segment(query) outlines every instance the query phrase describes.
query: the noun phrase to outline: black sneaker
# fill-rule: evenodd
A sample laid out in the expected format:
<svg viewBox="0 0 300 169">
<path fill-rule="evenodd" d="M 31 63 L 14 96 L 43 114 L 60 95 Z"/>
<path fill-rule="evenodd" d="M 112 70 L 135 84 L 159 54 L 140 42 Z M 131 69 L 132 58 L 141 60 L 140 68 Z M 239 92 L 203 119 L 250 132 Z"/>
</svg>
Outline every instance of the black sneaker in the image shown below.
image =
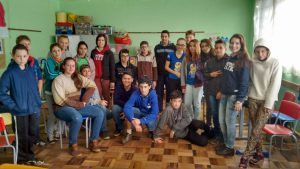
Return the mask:
<svg viewBox="0 0 300 169">
<path fill-rule="evenodd" d="M 32 159 L 34 160 L 30 160 L 24 163 L 25 165 L 36 166 L 44 166 L 45 165 L 44 161 L 36 159 Z"/>
<path fill-rule="evenodd" d="M 47 138 L 48 143 L 50 144 L 54 144 L 58 141 L 55 139 L 54 139 Z"/>
<path fill-rule="evenodd" d="M 225 147 L 225 148 L 220 150 L 216 152 L 217 155 L 230 156 L 234 156 L 235 153 L 233 148 L 231 148 Z"/>
<path fill-rule="evenodd" d="M 114 134 L 113 134 L 115 137 L 120 136 L 121 132 L 121 130 L 115 130 Z"/>
<path fill-rule="evenodd" d="M 127 133 L 125 137 L 122 139 L 122 143 L 125 144 L 129 142 L 132 138 L 132 134 Z"/>
<path fill-rule="evenodd" d="M 40 140 L 34 144 L 37 146 L 43 147 L 46 146 L 46 142 L 45 142 L 41 140 Z"/>
<path fill-rule="evenodd" d="M 109 140 L 110 138 L 108 131 L 104 131 L 106 132 L 103 132 L 103 139 L 105 140 Z"/>
</svg>

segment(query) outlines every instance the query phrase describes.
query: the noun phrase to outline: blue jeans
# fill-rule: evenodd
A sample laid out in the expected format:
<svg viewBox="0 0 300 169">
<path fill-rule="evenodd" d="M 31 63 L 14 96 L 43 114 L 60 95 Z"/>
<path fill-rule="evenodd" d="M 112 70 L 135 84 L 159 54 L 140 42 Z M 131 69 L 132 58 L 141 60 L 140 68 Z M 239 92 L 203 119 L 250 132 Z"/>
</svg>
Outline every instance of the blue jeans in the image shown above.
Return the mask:
<svg viewBox="0 0 300 169">
<path fill-rule="evenodd" d="M 138 108 L 135 107 L 133 108 L 134 118 L 139 119 L 140 119 L 148 115 L 149 114 L 141 112 Z M 156 127 L 156 120 L 157 122 L 156 118 L 155 120 L 148 122 L 146 125 L 148 129 L 148 131 L 154 131 Z"/>
<path fill-rule="evenodd" d="M 111 119 L 112 117 L 110 116 L 112 116 L 109 110 L 105 107 L 101 105 L 97 105 L 99 104 L 93 106 L 98 106 L 104 113 L 104 118 L 103 123 L 101 129 L 102 132 L 108 132 L 107 124 L 107 120 Z"/>
<path fill-rule="evenodd" d="M 222 137 L 222 136 L 219 120 L 219 103 L 220 101 L 216 99 L 216 96 L 214 95 L 209 95 L 206 97 L 208 97 L 210 108 L 210 113 L 211 113 L 213 117 L 214 131 L 215 135 L 217 138 Z"/>
<path fill-rule="evenodd" d="M 120 113 L 123 112 L 123 108 L 121 106 L 117 105 L 113 105 L 112 110 L 113 119 L 114 119 L 116 126 L 116 130 L 122 131 L 121 130 L 123 129 L 123 125 L 121 120 L 120 117 Z"/>
<path fill-rule="evenodd" d="M 102 128 L 105 113 L 103 111 L 100 107 L 101 106 L 94 106 L 88 105 L 83 108 L 79 109 L 78 110 L 72 107 L 66 106 L 64 106 L 60 108 L 54 113 L 57 118 L 67 122 L 68 123 L 69 123 L 70 132 L 69 137 L 69 143 L 70 145 L 78 143 L 77 142 L 77 140 L 81 125 L 83 120 L 82 117 L 90 117 L 92 120 L 92 126 L 90 140 L 97 140 L 99 137 L 101 126 Z"/>
<path fill-rule="evenodd" d="M 236 95 L 224 95 L 222 94 L 220 102 L 219 111 L 219 118 L 220 126 L 222 131 L 224 142 L 224 143 L 228 148 L 232 148 L 234 147 L 236 132 L 236 118 L 238 111 L 237 113 L 234 109 L 234 105 L 236 100 Z"/>
</svg>

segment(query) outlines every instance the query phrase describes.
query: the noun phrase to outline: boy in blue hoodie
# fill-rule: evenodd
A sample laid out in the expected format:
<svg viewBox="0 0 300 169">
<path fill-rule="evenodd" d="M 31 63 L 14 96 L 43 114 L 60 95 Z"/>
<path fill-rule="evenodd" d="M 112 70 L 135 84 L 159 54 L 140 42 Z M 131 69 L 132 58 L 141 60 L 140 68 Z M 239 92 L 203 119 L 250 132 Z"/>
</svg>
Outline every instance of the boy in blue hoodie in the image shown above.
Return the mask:
<svg viewBox="0 0 300 169">
<path fill-rule="evenodd" d="M 134 128 L 137 132 L 142 132 L 142 125 L 146 125 L 148 129 L 151 139 L 153 136 L 153 132 L 155 129 L 156 125 L 156 121 L 159 110 L 158 105 L 157 95 L 155 91 L 151 88 L 152 82 L 146 77 L 141 77 L 138 81 L 139 86 L 139 90 L 134 91 L 126 103 L 123 110 L 127 120 L 126 122 L 127 124 L 126 136 L 123 138 L 122 143 L 124 144 L 131 140 L 132 136 L 132 129 L 130 128 Z"/>
<path fill-rule="evenodd" d="M 5 108 L 9 110 L 16 118 L 16 131 L 18 134 L 18 164 L 37 165 L 43 165 L 44 162 L 36 159 L 32 150 L 35 130 L 29 125 L 34 123 L 34 114 L 38 112 L 41 106 L 40 94 L 39 93 L 37 83 L 32 83 L 36 81 L 36 77 L 33 68 L 27 64 L 29 56 L 28 55 L 28 49 L 24 45 L 18 44 L 13 48 L 12 52 L 12 56 L 13 60 L 8 66 L 7 70 L 3 74 L 0 81 L 0 102 L 2 102 Z"/>
</svg>

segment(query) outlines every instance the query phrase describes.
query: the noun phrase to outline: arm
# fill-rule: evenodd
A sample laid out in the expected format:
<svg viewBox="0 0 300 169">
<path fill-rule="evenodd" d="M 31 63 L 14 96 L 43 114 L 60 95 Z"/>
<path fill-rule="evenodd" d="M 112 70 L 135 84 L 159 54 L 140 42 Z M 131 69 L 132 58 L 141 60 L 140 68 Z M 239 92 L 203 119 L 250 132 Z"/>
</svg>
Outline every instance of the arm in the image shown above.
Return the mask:
<svg viewBox="0 0 300 169">
<path fill-rule="evenodd" d="M 275 101 L 277 100 L 277 96 L 279 92 L 281 86 L 282 74 L 282 67 L 278 61 L 277 61 L 274 66 L 274 68 L 271 77 L 268 89 L 267 88 L 265 99 L 265 103 L 264 107 L 270 109 L 272 109 Z"/>
<path fill-rule="evenodd" d="M 45 75 L 46 79 L 47 79 L 51 80 L 58 76 L 60 73 L 59 69 L 57 70 L 56 71 L 55 66 L 52 62 L 51 64 L 49 57 L 45 63 L 44 69 L 45 71 L 46 77 Z"/>
<path fill-rule="evenodd" d="M 91 79 L 94 80 L 95 78 L 95 66 L 94 62 L 90 57 L 89 60 L 89 64 L 91 71 Z"/>
<path fill-rule="evenodd" d="M 148 121 L 152 121 L 156 119 L 159 111 L 158 104 L 157 95 L 154 93 L 156 92 L 152 93 L 150 97 L 151 97 L 151 112 L 146 116 L 140 119 L 140 123 L 143 124 L 147 124 Z"/>
<path fill-rule="evenodd" d="M 185 73 L 186 69 L 186 60 L 184 59 L 182 63 L 181 70 L 181 77 L 180 75 L 181 81 L 181 86 L 184 91 L 186 86 L 185 82 L 185 78 L 186 72 Z"/>
<path fill-rule="evenodd" d="M 241 103 L 245 101 L 244 100 L 248 93 L 248 90 L 250 78 L 250 69 L 249 65 L 246 65 L 244 66 L 239 70 L 238 75 L 239 79 L 238 83 L 239 83 L 238 88 L 239 92 L 238 90 L 236 101 L 241 102 Z"/>
<path fill-rule="evenodd" d="M 121 86 L 117 86 L 115 91 L 114 94 L 114 104 L 116 105 L 120 105 L 118 106 L 124 107 L 125 103 L 126 102 L 121 99 L 121 94 L 119 93 L 121 89 Z"/>
<path fill-rule="evenodd" d="M 157 70 L 157 64 L 155 56 L 153 56 L 153 63 L 152 67 L 153 73 L 152 71 L 153 75 L 153 81 L 157 81 L 158 80 L 157 73 L 158 73 Z"/>
<path fill-rule="evenodd" d="M 133 108 L 135 104 L 135 102 L 137 98 L 138 97 L 139 97 L 137 92 L 134 92 L 130 97 L 129 99 L 124 106 L 123 110 L 125 115 L 128 120 L 129 121 L 131 122 L 133 120 L 134 116 L 133 112 Z"/>
<path fill-rule="evenodd" d="M 160 117 L 160 119 L 154 132 L 154 139 L 157 138 L 161 137 L 160 136 L 161 129 L 162 131 L 164 127 L 167 122 L 168 116 L 168 109 L 166 109 L 162 114 Z"/>
<path fill-rule="evenodd" d="M 109 71 L 110 76 L 110 80 L 111 84 L 113 82 L 115 82 L 115 62 L 113 53 L 110 51 L 109 54 L 109 69 L 110 73 Z"/>
</svg>

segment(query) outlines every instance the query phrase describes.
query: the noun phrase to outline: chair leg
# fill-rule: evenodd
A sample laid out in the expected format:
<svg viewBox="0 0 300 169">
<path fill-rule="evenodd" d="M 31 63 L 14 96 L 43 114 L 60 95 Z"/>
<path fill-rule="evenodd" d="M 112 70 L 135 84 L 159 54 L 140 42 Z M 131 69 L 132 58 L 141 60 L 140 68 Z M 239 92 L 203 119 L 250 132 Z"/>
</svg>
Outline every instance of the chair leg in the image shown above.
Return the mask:
<svg viewBox="0 0 300 169">
<path fill-rule="evenodd" d="M 272 143 L 273 137 L 276 135 L 272 135 L 270 139 L 269 148 L 269 162 L 271 158 L 272 145 Z"/>
<path fill-rule="evenodd" d="M 298 157 L 299 156 L 298 143 L 297 137 L 294 135 L 292 135 L 292 138 L 294 138 L 296 146 L 297 156 Z"/>
<path fill-rule="evenodd" d="M 89 133 L 89 127 L 88 129 L 89 123 L 89 118 L 86 118 L 85 124 L 86 136 L 86 148 L 88 148 L 88 139 L 89 135 L 88 137 Z"/>
<path fill-rule="evenodd" d="M 60 148 L 63 149 L 62 136 L 62 124 L 63 122 L 59 120 L 59 128 L 60 142 Z"/>
<path fill-rule="evenodd" d="M 18 155 L 14 146 L 12 146 L 13 152 L 13 160 L 14 164 L 17 164 L 17 155 Z"/>
</svg>

